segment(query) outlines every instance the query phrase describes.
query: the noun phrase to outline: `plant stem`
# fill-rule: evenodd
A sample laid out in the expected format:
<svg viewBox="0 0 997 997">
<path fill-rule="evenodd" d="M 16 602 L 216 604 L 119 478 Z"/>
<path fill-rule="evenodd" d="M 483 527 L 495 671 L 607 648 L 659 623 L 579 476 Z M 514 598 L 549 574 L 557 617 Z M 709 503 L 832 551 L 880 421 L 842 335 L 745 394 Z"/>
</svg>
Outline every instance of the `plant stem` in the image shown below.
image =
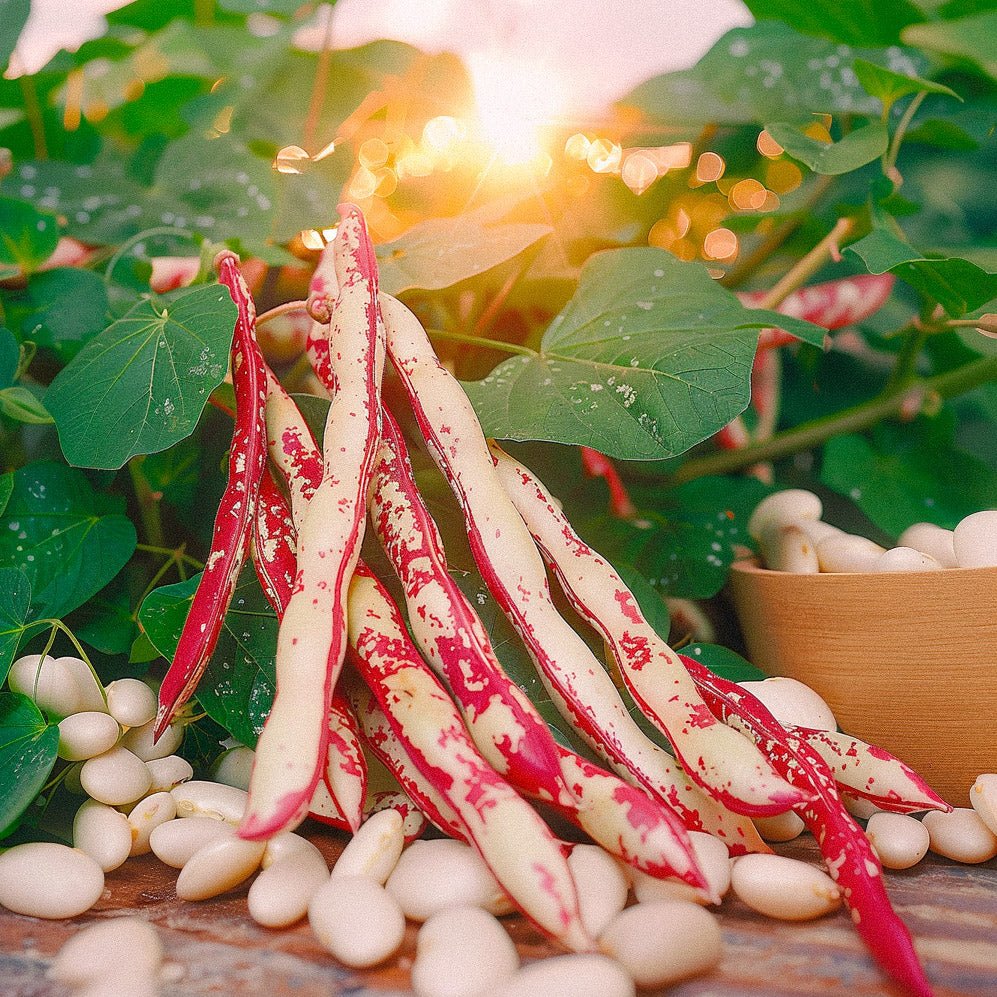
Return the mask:
<svg viewBox="0 0 997 997">
<path fill-rule="evenodd" d="M 129 249 L 146 238 L 159 235 L 174 235 L 192 240 L 196 238 L 194 231 L 166 226 L 158 226 L 137 233 L 125 241 L 110 258 L 104 274 L 104 280 L 107 285 L 111 284 L 113 272 Z"/>
<path fill-rule="evenodd" d="M 257 328 L 262 325 L 271 320 L 282 315 L 299 311 L 305 310 L 307 306 L 306 302 L 302 300 L 295 300 L 278 305 L 266 311 L 258 316 L 256 322 Z"/>
<path fill-rule="evenodd" d="M 803 285 L 809 277 L 818 271 L 837 249 L 839 242 L 850 234 L 855 224 L 854 219 L 846 217 L 839 219 L 829 233 L 806 254 L 768 291 L 758 305 L 759 308 L 776 309 L 794 291 Z"/>
<path fill-rule="evenodd" d="M 145 539 L 148 544 L 160 547 L 164 547 L 164 538 L 160 513 L 159 501 L 143 474 L 140 467 L 143 458 L 139 457 L 131 459 L 128 463 L 128 467 L 134 491 L 139 507 Z"/>
<path fill-rule="evenodd" d="M 167 547 L 151 545 L 144 543 L 137 543 L 136 549 L 143 552 L 157 554 L 164 556 L 178 563 L 187 563 L 199 570 L 204 569 L 204 564 L 199 561 L 185 552 L 185 544 L 175 549 Z"/>
<path fill-rule="evenodd" d="M 214 0 L 195 0 L 194 5 L 194 21 L 197 26 L 206 26 L 212 24 L 214 20 L 214 11 L 215 5 Z"/>
<path fill-rule="evenodd" d="M 51 627 L 51 632 L 39 661 L 44 661 L 45 657 L 49 654 L 57 632 L 61 632 L 70 640 L 80 657 L 88 667 L 96 682 L 106 704 L 106 694 L 103 682 L 82 645 L 70 628 L 61 620 L 53 618 L 45 618 L 30 622 L 22 628 L 25 632 L 34 627 L 46 625 Z"/>
<path fill-rule="evenodd" d="M 333 9 L 331 4 L 326 7 L 324 32 L 322 46 L 319 52 L 308 109 L 303 128 L 302 143 L 307 152 L 314 148 L 314 141 L 328 83 L 332 41 Z"/>
<path fill-rule="evenodd" d="M 35 157 L 40 160 L 48 160 L 48 153 L 44 127 L 44 121 L 33 76 L 25 74 L 18 78 L 32 135 Z"/>
<path fill-rule="evenodd" d="M 915 95 L 901 117 L 895 130 L 889 147 L 883 158 L 883 172 L 888 178 L 895 169 L 900 147 L 906 132 L 914 116 L 927 95 L 927 91 L 921 91 Z"/>
<path fill-rule="evenodd" d="M 813 448 L 840 434 L 864 430 L 883 420 L 899 413 L 913 399 L 932 395 L 944 398 L 955 397 L 997 378 L 997 358 L 987 357 L 932 377 L 911 379 L 905 385 L 832 415 L 807 422 L 739 450 L 723 451 L 686 461 L 671 478 L 676 484 L 707 475 L 732 473 L 760 461 L 774 460 Z"/>
<path fill-rule="evenodd" d="M 524 346 L 463 333 L 439 329 L 428 329 L 429 336 L 451 341 L 464 343 L 502 352 L 533 357 L 539 356 L 536 351 Z"/>
</svg>

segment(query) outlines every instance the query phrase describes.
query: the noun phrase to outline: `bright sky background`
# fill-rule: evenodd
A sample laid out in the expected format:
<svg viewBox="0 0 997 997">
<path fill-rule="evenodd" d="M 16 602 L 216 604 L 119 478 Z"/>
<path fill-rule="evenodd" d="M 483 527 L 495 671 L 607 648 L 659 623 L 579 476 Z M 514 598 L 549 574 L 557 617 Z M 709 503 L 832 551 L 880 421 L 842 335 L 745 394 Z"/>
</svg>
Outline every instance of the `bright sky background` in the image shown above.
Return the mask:
<svg viewBox="0 0 997 997">
<path fill-rule="evenodd" d="M 532 100 L 551 105 L 536 111 L 584 115 L 597 112 L 636 83 L 658 72 L 690 66 L 726 29 L 752 20 L 739 0 L 459 0 L 341 0 L 334 8 L 333 36 L 336 47 L 350 47 L 376 38 L 390 37 L 408 41 L 432 52 L 448 50 L 461 54 L 482 86 L 502 89 L 515 77 L 521 92 L 508 91 L 509 100 Z M 29 72 L 41 67 L 59 47 L 73 47 L 103 31 L 103 12 L 124 5 L 114 0 L 32 0 L 32 13 L 18 52 Z"/>
</svg>

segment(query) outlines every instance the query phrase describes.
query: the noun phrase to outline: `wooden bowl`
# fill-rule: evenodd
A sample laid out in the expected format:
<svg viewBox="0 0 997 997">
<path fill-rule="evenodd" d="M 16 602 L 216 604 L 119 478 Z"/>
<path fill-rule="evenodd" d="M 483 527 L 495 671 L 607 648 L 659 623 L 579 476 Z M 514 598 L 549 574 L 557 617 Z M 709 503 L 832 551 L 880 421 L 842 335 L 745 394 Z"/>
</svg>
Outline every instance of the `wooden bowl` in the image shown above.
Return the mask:
<svg viewBox="0 0 997 997">
<path fill-rule="evenodd" d="M 730 586 L 751 660 L 768 674 L 792 677 L 814 688 L 830 705 L 843 731 L 889 750 L 915 769 L 953 806 L 969 807 L 969 790 L 978 773 L 997 772 L 997 567 L 902 573 L 830 573 L 809 575 L 770 571 L 749 560 L 732 565 Z"/>
</svg>

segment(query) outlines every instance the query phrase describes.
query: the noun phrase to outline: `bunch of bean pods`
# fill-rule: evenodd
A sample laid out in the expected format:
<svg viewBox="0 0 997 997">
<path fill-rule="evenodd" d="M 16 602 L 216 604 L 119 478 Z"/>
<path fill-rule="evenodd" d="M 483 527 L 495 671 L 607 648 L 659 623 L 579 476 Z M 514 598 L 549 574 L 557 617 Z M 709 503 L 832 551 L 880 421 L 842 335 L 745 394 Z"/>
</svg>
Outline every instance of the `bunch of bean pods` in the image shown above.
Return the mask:
<svg viewBox="0 0 997 997">
<path fill-rule="evenodd" d="M 811 827 L 861 934 L 883 969 L 914 995 L 931 993 L 906 929 L 888 903 L 880 865 L 864 834 L 844 809 L 837 787 L 887 810 L 950 809 L 916 775 L 887 753 L 851 739 L 844 754 L 833 733 L 781 727 L 753 695 L 674 653 L 646 620 L 631 592 L 608 562 L 582 541 L 536 476 L 484 436 L 462 387 L 438 360 L 418 319 L 399 300 L 380 292 L 374 252 L 360 210 L 345 204 L 337 236 L 323 251 L 307 301 L 313 322 L 307 348 L 314 370 L 331 398 L 323 440 L 315 440 L 296 404 L 267 367 L 256 342 L 254 304 L 231 252 L 220 253 L 215 268 L 239 309 L 231 360 L 237 407 L 228 483 L 214 523 L 213 545 L 174 659 L 160 691 L 156 729 L 163 732 L 195 689 L 213 649 L 240 570 L 248 556 L 279 618 L 274 705 L 259 740 L 240 837 L 261 841 L 294 827 L 310 814 L 356 833 L 364 817 L 366 752 L 382 761 L 431 823 L 477 850 L 518 909 L 549 937 L 578 952 L 595 948 L 582 920 L 567 849 L 529 801 L 542 801 L 627 865 L 656 879 L 677 879 L 708 899 L 712 891 L 691 843 L 690 831 L 713 834 L 733 855 L 769 851 L 751 821 L 793 810 Z M 489 589 L 530 653 L 554 704 L 605 765 L 597 765 L 558 743 L 525 693 L 505 674 L 474 607 L 451 579 L 439 532 L 416 485 L 403 434 L 380 394 L 385 360 L 395 367 L 427 449 L 460 502 L 473 556 Z M 571 605 L 602 637 L 632 698 L 674 749 L 667 753 L 636 725 L 606 668 L 555 608 L 545 566 L 549 566 Z M 404 591 L 405 615 L 360 555 L 368 520 Z"/>
</svg>

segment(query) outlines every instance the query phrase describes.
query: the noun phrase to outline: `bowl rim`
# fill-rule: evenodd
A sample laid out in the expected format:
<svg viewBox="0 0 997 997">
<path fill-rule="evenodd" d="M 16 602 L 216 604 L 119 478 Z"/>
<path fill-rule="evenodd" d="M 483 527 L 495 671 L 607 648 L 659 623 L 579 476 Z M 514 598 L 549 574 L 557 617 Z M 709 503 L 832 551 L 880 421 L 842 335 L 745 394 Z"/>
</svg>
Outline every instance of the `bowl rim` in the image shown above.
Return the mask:
<svg viewBox="0 0 997 997">
<path fill-rule="evenodd" d="M 808 579 L 807 584 L 820 584 L 808 580 L 820 578 L 831 579 L 851 578 L 855 579 L 892 578 L 896 579 L 908 576 L 943 576 L 951 578 L 964 578 L 968 575 L 975 574 L 987 575 L 992 574 L 997 578 L 997 565 L 976 567 L 963 567 L 894 572 L 816 572 L 812 573 L 790 572 L 767 568 L 761 565 L 757 556 L 737 558 L 730 564 L 730 571 L 744 575 L 768 578 L 776 578 L 782 576 L 795 579 Z"/>
</svg>

